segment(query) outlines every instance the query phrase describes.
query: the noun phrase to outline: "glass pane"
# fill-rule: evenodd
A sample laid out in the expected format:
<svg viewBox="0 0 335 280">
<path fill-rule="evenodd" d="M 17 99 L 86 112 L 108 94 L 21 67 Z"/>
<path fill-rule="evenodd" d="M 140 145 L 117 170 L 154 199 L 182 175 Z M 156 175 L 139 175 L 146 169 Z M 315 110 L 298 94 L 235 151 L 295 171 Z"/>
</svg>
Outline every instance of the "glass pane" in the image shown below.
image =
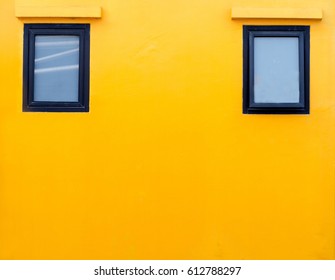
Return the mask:
<svg viewBox="0 0 335 280">
<path fill-rule="evenodd" d="M 300 94 L 299 93 L 299 42 L 298 37 L 255 37 L 254 42 L 254 101 L 257 103 L 298 103 Z"/>
<path fill-rule="evenodd" d="M 78 102 L 78 90 L 79 68 L 79 36 L 55 36 L 35 36 L 35 61 L 34 84 L 34 101 L 68 102 Z"/>
</svg>

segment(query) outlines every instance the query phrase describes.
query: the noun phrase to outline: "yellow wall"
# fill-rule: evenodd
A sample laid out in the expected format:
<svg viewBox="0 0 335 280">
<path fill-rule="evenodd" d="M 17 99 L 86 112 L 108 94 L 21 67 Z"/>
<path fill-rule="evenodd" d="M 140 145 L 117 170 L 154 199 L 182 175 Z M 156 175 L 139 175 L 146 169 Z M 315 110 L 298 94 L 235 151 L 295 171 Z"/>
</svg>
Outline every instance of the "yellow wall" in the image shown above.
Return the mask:
<svg viewBox="0 0 335 280">
<path fill-rule="evenodd" d="M 0 259 L 335 259 L 335 149 L 335 3 L 331 0 L 110 0 L 21 0 L 16 4 L 51 5 L 96 5 L 102 7 L 102 19 L 40 18 L 16 18 L 14 0 L 0 0 Z M 242 28 L 243 24 L 311 25 L 311 115 L 242 115 Z M 90 113 L 22 113 L 23 23 L 41 23 L 91 23 Z M 323 20 L 231 19 L 230 14 L 232 6 L 242 7 L 323 8 Z"/>
</svg>

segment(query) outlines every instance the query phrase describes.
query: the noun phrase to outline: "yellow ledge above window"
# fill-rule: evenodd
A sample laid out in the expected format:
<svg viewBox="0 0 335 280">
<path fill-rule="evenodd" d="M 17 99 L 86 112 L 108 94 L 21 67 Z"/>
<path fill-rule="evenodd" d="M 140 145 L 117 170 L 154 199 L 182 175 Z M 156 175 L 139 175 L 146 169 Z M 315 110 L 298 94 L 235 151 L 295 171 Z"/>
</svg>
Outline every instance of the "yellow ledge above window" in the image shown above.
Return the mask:
<svg viewBox="0 0 335 280">
<path fill-rule="evenodd" d="M 70 18 L 101 18 L 102 14 L 101 11 L 101 7 L 97 6 L 15 6 L 15 16 L 19 18 L 33 18 L 31 17 L 55 18 L 63 17 Z"/>
<path fill-rule="evenodd" d="M 322 9 L 316 8 L 275 8 L 262 8 L 240 7 L 233 7 L 231 13 L 231 18 L 234 19 L 308 19 L 321 20 L 323 16 Z"/>
</svg>

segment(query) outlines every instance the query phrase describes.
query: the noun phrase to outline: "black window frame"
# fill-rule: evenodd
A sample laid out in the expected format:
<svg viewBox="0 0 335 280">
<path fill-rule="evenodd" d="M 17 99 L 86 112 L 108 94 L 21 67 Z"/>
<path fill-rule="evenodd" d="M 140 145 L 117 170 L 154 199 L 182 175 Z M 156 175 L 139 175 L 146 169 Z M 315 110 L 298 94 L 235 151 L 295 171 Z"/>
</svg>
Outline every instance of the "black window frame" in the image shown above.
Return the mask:
<svg viewBox="0 0 335 280">
<path fill-rule="evenodd" d="M 90 50 L 90 24 L 24 24 L 24 39 L 23 68 L 23 112 L 89 112 L 89 100 Z M 34 90 L 35 48 L 35 37 L 38 35 L 72 35 L 79 36 L 79 63 L 78 96 L 78 102 L 65 102 L 43 101 L 34 101 Z"/>
<path fill-rule="evenodd" d="M 265 26 L 245 25 L 243 28 L 243 114 L 309 114 L 310 110 L 310 91 L 309 87 L 310 81 L 310 26 L 286 26 Z M 254 37 L 298 37 L 299 41 L 299 79 L 300 97 L 298 103 L 258 103 L 254 102 Z"/>
</svg>

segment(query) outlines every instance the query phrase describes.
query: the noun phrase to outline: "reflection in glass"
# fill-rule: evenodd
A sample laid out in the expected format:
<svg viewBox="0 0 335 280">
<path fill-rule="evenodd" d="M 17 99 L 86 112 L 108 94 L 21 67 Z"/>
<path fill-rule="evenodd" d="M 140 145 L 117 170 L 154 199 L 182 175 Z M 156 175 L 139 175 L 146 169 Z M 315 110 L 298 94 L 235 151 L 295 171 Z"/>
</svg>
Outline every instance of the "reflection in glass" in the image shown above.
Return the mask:
<svg viewBox="0 0 335 280">
<path fill-rule="evenodd" d="M 255 103 L 298 103 L 300 94 L 299 85 L 299 42 L 298 37 L 254 37 L 254 99 Z"/>
<path fill-rule="evenodd" d="M 43 36 L 35 36 L 35 56 L 34 87 L 34 101 L 65 102 L 78 102 L 79 65 L 79 36 Z"/>
</svg>

